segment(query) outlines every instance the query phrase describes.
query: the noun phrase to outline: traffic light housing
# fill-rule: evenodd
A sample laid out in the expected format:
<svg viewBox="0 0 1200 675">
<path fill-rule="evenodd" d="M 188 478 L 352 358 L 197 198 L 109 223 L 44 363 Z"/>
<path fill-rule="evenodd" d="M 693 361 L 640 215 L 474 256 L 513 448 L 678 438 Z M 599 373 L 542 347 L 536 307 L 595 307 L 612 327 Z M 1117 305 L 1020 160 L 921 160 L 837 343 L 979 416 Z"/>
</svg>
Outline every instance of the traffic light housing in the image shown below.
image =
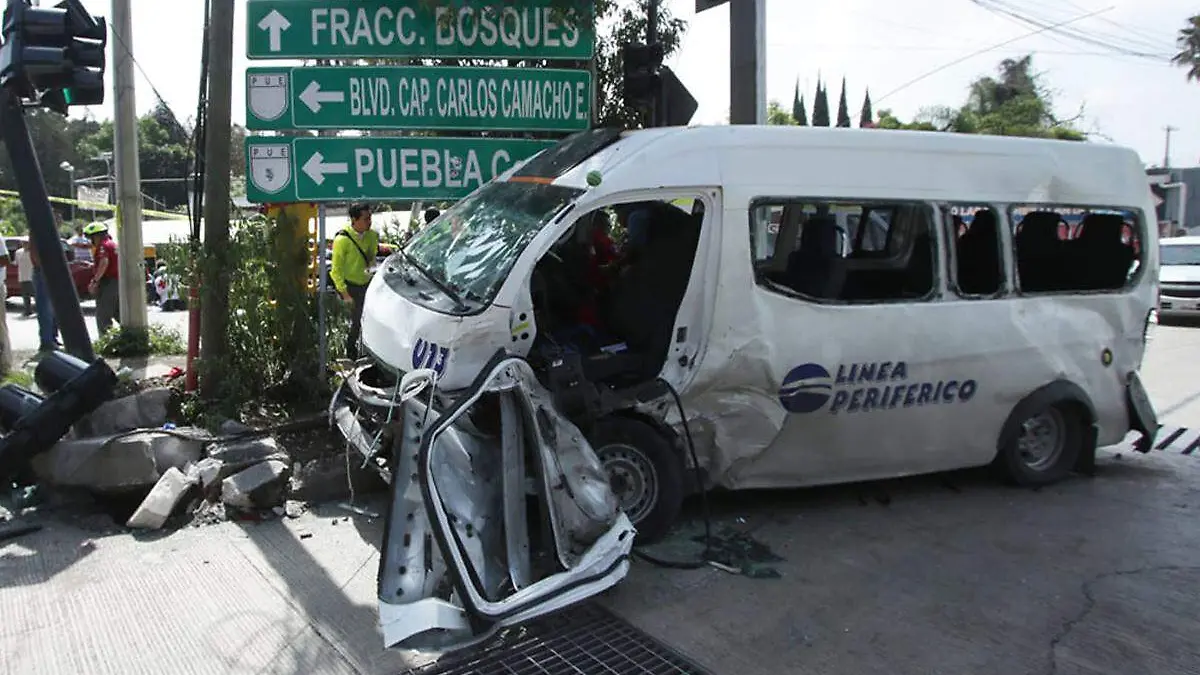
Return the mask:
<svg viewBox="0 0 1200 675">
<path fill-rule="evenodd" d="M 635 43 L 622 46 L 623 91 L 626 104 L 632 107 L 642 107 L 657 100 L 662 90 L 661 70 L 665 52 L 661 43 L 647 45 Z"/>
<path fill-rule="evenodd" d="M 20 471 L 31 457 L 48 450 L 62 438 L 78 420 L 112 398 L 117 382 L 117 376 L 102 358 L 89 364 L 66 353 L 56 351 L 44 356 L 35 370 L 35 380 L 39 389 L 48 394 L 45 398 L 24 388 L 11 384 L 0 387 L 0 434 L 0 478 L 8 477 Z"/>
<path fill-rule="evenodd" d="M 65 115 L 70 106 L 100 105 L 104 100 L 105 51 L 107 40 L 107 26 L 103 18 L 91 16 L 78 0 L 64 0 L 53 8 L 32 7 L 27 0 L 8 0 L 2 23 L 3 44 L 0 48 L 0 86 L 8 88 L 22 98 Z"/>
</svg>

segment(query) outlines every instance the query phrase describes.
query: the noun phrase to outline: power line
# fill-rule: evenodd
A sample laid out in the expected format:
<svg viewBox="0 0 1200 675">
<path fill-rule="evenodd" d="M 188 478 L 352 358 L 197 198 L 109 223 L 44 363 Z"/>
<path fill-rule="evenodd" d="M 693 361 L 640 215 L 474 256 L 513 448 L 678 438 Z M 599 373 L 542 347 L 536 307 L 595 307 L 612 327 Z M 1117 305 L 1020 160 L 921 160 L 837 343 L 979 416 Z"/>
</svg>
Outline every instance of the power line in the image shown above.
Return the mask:
<svg viewBox="0 0 1200 675">
<path fill-rule="evenodd" d="M 1006 0 L 971 0 L 974 4 L 997 15 L 1010 17 L 1023 24 L 1040 28 L 1068 38 L 1131 56 L 1159 61 L 1168 59 L 1169 55 L 1164 52 L 1152 53 L 1133 46 L 1116 44 L 1121 38 L 1108 35 L 1097 36 L 1088 34 L 1076 28 L 1064 28 L 1067 22 L 1053 24 L 1051 19 L 1026 14 L 1026 10 Z"/>
<path fill-rule="evenodd" d="M 1025 34 L 1015 37 L 976 51 L 954 60 L 919 76 L 905 83 L 875 100 L 876 104 L 901 91 L 931 76 L 965 61 L 988 52 L 995 50 L 1021 40 L 1043 33 L 1059 26 L 1081 20 L 1100 13 L 1110 11 L 1112 6 L 1044 28 L 1041 28 Z"/>
</svg>

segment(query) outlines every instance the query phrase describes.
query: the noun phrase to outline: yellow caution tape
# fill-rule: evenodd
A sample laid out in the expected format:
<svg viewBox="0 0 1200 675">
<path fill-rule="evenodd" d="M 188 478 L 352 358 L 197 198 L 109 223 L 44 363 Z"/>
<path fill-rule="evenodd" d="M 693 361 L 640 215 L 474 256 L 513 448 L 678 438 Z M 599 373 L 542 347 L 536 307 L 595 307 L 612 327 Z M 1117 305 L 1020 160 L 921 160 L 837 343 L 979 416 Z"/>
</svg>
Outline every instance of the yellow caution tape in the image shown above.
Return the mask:
<svg viewBox="0 0 1200 675">
<path fill-rule="evenodd" d="M 119 209 L 114 205 L 104 203 L 92 202 L 56 197 L 49 197 L 52 203 L 71 205 L 89 210 L 115 212 Z M 182 214 L 143 209 L 143 215 L 149 215 L 157 218 L 189 220 L 189 216 Z M 18 200 L 20 196 L 16 191 L 0 190 L 0 200 L 11 201 Z"/>
</svg>

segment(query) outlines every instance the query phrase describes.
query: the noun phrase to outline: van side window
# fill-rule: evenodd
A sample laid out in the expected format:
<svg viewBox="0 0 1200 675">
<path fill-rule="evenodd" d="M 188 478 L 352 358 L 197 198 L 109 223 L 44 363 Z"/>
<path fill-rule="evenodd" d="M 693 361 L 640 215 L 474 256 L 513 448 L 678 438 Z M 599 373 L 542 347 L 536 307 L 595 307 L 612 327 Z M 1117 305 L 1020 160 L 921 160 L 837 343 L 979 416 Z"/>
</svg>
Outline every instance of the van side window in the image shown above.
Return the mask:
<svg viewBox="0 0 1200 675">
<path fill-rule="evenodd" d="M 959 294 L 966 296 L 994 296 L 1003 289 L 1004 267 L 1001 244 L 1000 220 L 998 212 L 988 206 L 970 205 L 954 205 L 949 208 L 948 218 L 944 221 L 949 225 L 948 239 L 954 242 L 955 254 L 955 266 L 954 285 Z"/>
<path fill-rule="evenodd" d="M 762 199 L 753 201 L 750 211 L 751 248 L 757 283 L 775 292 L 800 296 L 812 301 L 834 303 L 873 303 L 920 300 L 932 297 L 937 286 L 937 243 L 934 207 L 924 202 L 866 202 L 805 199 Z"/>
<path fill-rule="evenodd" d="M 1055 293 L 1115 291 L 1126 287 L 1140 266 L 1141 254 L 1141 219 L 1133 211 L 1046 205 L 1013 206 L 1010 210 L 1010 219 L 1014 228 L 1014 243 L 1019 289 L 1025 293 Z"/>
</svg>

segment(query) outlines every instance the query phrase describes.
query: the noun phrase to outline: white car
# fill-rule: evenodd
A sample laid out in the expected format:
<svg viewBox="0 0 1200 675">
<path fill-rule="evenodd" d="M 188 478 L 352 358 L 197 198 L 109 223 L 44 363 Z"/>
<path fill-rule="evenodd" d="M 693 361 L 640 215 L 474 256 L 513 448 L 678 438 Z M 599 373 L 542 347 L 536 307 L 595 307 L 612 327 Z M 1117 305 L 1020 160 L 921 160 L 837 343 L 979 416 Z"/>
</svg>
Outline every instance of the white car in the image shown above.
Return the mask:
<svg viewBox="0 0 1200 675">
<path fill-rule="evenodd" d="M 1159 314 L 1160 318 L 1200 316 L 1200 236 L 1186 236 L 1161 239 L 1161 258 Z"/>
</svg>

